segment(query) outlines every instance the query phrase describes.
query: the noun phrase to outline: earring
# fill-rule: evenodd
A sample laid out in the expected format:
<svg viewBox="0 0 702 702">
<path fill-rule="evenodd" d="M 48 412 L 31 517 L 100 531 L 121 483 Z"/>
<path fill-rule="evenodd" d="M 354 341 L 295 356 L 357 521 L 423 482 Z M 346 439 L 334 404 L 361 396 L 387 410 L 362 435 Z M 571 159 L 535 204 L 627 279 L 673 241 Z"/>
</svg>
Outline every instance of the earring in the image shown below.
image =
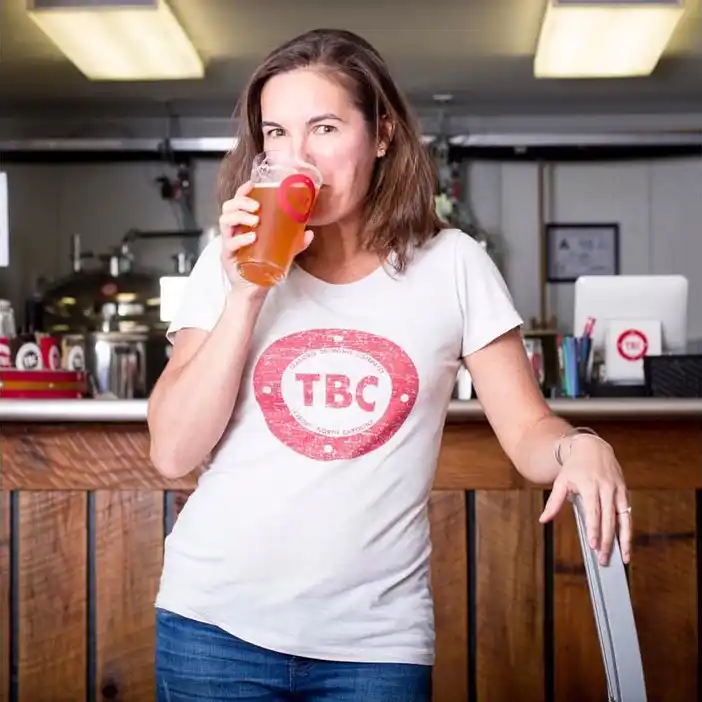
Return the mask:
<svg viewBox="0 0 702 702">
<path fill-rule="evenodd" d="M 385 148 L 380 148 L 377 153 L 377 157 L 380 158 L 384 157 L 386 152 Z"/>
</svg>

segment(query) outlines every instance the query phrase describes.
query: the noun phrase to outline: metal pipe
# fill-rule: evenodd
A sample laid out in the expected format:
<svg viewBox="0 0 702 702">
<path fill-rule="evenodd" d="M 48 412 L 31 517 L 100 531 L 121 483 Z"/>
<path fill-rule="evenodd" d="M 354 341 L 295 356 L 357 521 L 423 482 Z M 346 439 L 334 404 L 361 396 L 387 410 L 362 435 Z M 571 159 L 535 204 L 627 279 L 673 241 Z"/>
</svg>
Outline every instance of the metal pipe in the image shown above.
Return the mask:
<svg viewBox="0 0 702 702">
<path fill-rule="evenodd" d="M 198 238 L 203 234 L 203 230 L 199 229 L 173 230 L 150 230 L 146 231 L 135 229 L 130 229 L 124 236 L 122 241 L 126 243 L 139 239 L 174 238 Z"/>
<path fill-rule="evenodd" d="M 702 154 L 702 130 L 687 130 L 683 131 L 582 132 L 578 133 L 541 132 L 454 133 L 449 140 L 454 147 L 482 148 L 591 147 L 641 148 L 646 147 L 682 147 L 699 148 Z M 33 138 L 0 140 L 0 153 L 48 153 L 135 152 L 161 154 L 166 143 L 170 152 L 225 154 L 236 145 L 236 138 L 223 136 L 219 137 L 202 137 L 176 138 L 167 140 L 155 138 L 67 138 L 41 139 Z M 428 133 L 423 136 L 424 143 L 431 143 L 435 138 L 434 134 Z"/>
<path fill-rule="evenodd" d="M 540 328 L 545 329 L 548 325 L 547 319 L 548 313 L 547 297 L 548 259 L 548 253 L 546 244 L 545 229 L 545 166 L 543 162 L 539 160 L 537 168 L 537 220 L 539 248 L 539 318 Z"/>
<path fill-rule="evenodd" d="M 71 255 L 72 269 L 74 273 L 80 273 L 82 266 L 81 239 L 80 234 L 77 233 L 72 235 L 71 242 Z"/>
</svg>

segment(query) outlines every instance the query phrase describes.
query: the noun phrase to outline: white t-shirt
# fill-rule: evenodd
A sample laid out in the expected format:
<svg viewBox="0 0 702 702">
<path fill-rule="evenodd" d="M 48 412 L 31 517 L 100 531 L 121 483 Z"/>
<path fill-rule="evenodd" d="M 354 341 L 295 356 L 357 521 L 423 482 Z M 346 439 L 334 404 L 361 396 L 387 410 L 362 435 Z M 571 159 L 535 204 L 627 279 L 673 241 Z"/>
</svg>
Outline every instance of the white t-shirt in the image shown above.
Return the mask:
<svg viewBox="0 0 702 702">
<path fill-rule="evenodd" d="M 434 628 L 429 568 L 430 546 L 427 504 L 434 477 L 447 408 L 461 359 L 522 323 L 498 270 L 477 242 L 459 230 L 444 230 L 427 246 L 417 251 L 403 274 L 381 268 L 358 282 L 341 285 L 327 284 L 294 265 L 287 279 L 270 292 L 260 313 L 231 425 L 166 541 L 164 568 L 156 606 L 217 626 L 250 643 L 284 653 L 327 660 L 433 664 Z M 169 335 L 185 326 L 212 330 L 224 306 L 227 284 L 220 261 L 221 239 L 216 240 L 204 251 L 191 274 L 180 309 L 169 329 Z"/>
</svg>

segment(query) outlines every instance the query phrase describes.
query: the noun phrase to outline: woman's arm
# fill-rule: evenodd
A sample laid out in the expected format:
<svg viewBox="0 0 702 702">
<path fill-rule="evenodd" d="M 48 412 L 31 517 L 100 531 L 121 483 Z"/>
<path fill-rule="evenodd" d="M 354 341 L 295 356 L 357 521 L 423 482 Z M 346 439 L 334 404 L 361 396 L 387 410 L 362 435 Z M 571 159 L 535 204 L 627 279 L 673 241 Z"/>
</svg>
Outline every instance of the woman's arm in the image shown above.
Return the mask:
<svg viewBox="0 0 702 702">
<path fill-rule="evenodd" d="M 598 437 L 585 435 L 578 441 L 565 438 L 574 431 L 570 424 L 553 415 L 540 391 L 525 351 L 519 330 L 513 329 L 464 359 L 484 411 L 502 447 L 519 472 L 530 481 L 539 484 L 553 484 L 551 496 L 541 517 L 542 522 L 552 519 L 564 503 L 569 492 L 581 494 L 585 508 L 590 547 L 600 550 L 601 562 L 606 562 L 611 551 L 617 520 L 620 527 L 620 542 L 624 560 L 628 562 L 631 534 L 627 492 L 621 470 L 610 446 Z M 562 467 L 556 460 L 556 449 L 559 443 L 570 444 L 562 454 Z"/>
<path fill-rule="evenodd" d="M 147 417 L 151 438 L 151 459 L 159 472 L 169 478 L 182 477 L 200 465 L 221 438 L 230 420 L 238 394 L 243 370 L 249 353 L 253 331 L 264 299 L 235 288 L 228 296 L 221 316 L 211 332 L 190 328 L 183 329 L 176 334 L 172 357 L 156 384 L 149 400 Z"/>
</svg>

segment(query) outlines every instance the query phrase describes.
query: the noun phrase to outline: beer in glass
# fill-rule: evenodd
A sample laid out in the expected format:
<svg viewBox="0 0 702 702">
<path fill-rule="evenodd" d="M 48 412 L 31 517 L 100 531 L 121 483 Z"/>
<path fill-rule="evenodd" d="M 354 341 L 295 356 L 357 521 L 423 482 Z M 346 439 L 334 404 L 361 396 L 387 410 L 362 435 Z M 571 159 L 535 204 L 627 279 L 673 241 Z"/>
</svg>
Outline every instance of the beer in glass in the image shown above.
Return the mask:
<svg viewBox="0 0 702 702">
<path fill-rule="evenodd" d="M 286 152 L 267 151 L 255 157 L 252 169 L 251 180 L 254 185 L 248 196 L 260 203 L 257 213 L 259 222 L 255 229 L 256 239 L 253 243 L 238 250 L 236 256 L 238 272 L 245 280 L 258 285 L 270 287 L 283 280 L 287 275 L 295 253 L 302 244 L 305 230 L 322 182 L 321 173 L 313 166 L 296 159 Z"/>
</svg>

